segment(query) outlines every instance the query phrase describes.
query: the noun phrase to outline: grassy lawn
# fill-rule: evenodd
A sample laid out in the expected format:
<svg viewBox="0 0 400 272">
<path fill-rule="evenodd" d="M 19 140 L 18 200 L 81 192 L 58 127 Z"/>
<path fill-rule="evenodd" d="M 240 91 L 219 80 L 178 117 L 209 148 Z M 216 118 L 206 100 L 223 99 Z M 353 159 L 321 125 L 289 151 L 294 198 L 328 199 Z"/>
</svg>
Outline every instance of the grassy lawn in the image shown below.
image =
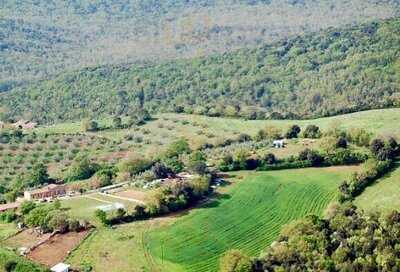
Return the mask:
<svg viewBox="0 0 400 272">
<path fill-rule="evenodd" d="M 62 200 L 61 203 L 62 208 L 66 210 L 71 216 L 79 219 L 83 219 L 87 220 L 91 222 L 95 222 L 94 213 L 98 206 L 104 205 L 108 204 L 97 200 L 85 197 L 72 197 L 74 198 L 66 199 Z"/>
<path fill-rule="evenodd" d="M 98 223 L 94 215 L 96 210 L 100 206 L 107 205 L 115 203 L 122 203 L 130 213 L 138 203 L 130 201 L 117 198 L 112 196 L 105 195 L 98 193 L 85 196 L 80 196 L 64 199 L 61 202 L 62 208 L 74 218 L 83 219 L 87 220 L 94 224 Z"/>
<path fill-rule="evenodd" d="M 356 167 L 334 167 L 330 168 L 317 168 L 263 172 L 236 172 L 231 185 L 221 188 L 217 198 L 199 207 L 178 216 L 163 218 L 119 226 L 114 230 L 101 228 L 78 248 L 68 260 L 73 264 L 78 265 L 83 261 L 91 262 L 95 270 L 124 271 L 146 271 L 215 271 L 219 256 L 230 248 L 237 248 L 242 249 L 251 255 L 256 256 L 272 242 L 280 232 L 282 225 L 311 213 L 320 214 L 329 202 L 335 199 L 338 184 L 352 172 L 356 170 Z"/>
<path fill-rule="evenodd" d="M 368 212 L 380 211 L 385 213 L 389 212 L 393 210 L 400 210 L 400 164 L 398 161 L 396 169 L 384 177 L 379 180 L 371 186 L 367 187 L 365 191 L 358 197 L 356 198 L 355 203 L 357 206 L 363 209 Z"/>
</svg>

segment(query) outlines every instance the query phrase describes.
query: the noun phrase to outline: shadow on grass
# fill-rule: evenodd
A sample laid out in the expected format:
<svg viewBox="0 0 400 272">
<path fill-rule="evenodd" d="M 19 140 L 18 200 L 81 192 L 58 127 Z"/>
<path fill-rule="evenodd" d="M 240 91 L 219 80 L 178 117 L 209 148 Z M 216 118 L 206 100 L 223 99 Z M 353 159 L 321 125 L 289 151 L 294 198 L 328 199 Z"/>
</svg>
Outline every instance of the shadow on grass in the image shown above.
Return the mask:
<svg viewBox="0 0 400 272">
<path fill-rule="evenodd" d="M 230 199 L 232 197 L 228 194 L 223 194 L 215 192 L 216 193 L 213 193 L 208 201 L 200 206 L 198 207 L 201 209 L 215 208 L 219 206 L 220 206 L 221 202 L 224 200 Z"/>
<path fill-rule="evenodd" d="M 386 179 L 392 177 L 393 173 L 397 170 L 400 169 L 400 160 L 398 157 L 397 160 L 393 163 L 393 167 L 388 171 L 390 172 L 388 172 L 382 176 L 370 185 L 370 186 L 373 185 L 382 181 L 382 179 Z"/>
</svg>

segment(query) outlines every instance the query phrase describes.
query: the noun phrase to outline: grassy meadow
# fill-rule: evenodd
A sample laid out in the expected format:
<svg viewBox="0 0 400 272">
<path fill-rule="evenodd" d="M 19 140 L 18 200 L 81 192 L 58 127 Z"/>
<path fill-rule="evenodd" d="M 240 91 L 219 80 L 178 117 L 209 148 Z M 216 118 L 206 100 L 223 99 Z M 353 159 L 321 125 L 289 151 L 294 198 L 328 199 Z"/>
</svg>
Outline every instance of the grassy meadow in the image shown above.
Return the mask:
<svg viewBox="0 0 400 272">
<path fill-rule="evenodd" d="M 6 239 L 16 233 L 17 233 L 17 229 L 14 223 L 0 223 L 0 241 Z"/>
<path fill-rule="evenodd" d="M 100 228 L 73 253 L 68 261 L 77 266 L 84 261 L 92 264 L 95 270 L 120 271 L 169 271 L 215 271 L 219 256 L 230 248 L 237 248 L 242 249 L 249 254 L 256 256 L 276 238 L 284 224 L 308 214 L 321 214 L 329 202 L 335 199 L 338 184 L 358 167 L 333 167 L 331 168 L 316 168 L 262 172 L 236 172 L 231 180 L 231 184 L 220 188 L 216 197 L 201 206 L 177 215 L 119 226 L 115 229 Z"/>
<path fill-rule="evenodd" d="M 355 203 L 356 205 L 367 212 L 381 212 L 386 213 L 391 211 L 395 209 L 400 211 L 400 197 L 399 199 L 400 191 L 400 164 L 399 161 L 393 171 L 377 181 L 372 185 L 366 188 L 366 189 L 360 196 L 356 198 Z"/>
<path fill-rule="evenodd" d="M 70 215 L 75 218 L 87 220 L 95 224 L 97 224 L 94 213 L 98 208 L 100 206 L 112 204 L 116 203 L 120 203 L 124 205 L 128 212 L 132 212 L 134 208 L 137 204 L 135 202 L 117 198 L 110 195 L 106 195 L 98 193 L 92 194 L 63 199 L 61 202 L 62 208 Z"/>
<path fill-rule="evenodd" d="M 283 129 L 288 127 L 292 124 L 298 124 L 302 127 L 311 124 L 319 125 L 322 129 L 326 129 L 333 125 L 338 125 L 343 128 L 364 128 L 377 135 L 389 133 L 391 134 L 400 135 L 400 129 L 397 125 L 400 121 L 400 108 L 395 108 L 391 109 L 382 109 L 365 111 L 330 117 L 307 120 L 247 120 L 231 118 L 210 117 L 199 115 L 193 115 L 169 113 L 155 115 L 154 120 L 141 127 L 150 130 L 154 136 L 164 133 L 166 136 L 169 130 L 178 137 L 199 135 L 199 138 L 211 138 L 196 132 L 203 128 L 206 133 L 212 133 L 216 136 L 228 136 L 233 134 L 246 132 L 247 133 L 253 135 L 260 129 L 264 128 L 268 125 L 276 126 Z M 73 122 L 69 123 L 61 123 L 56 125 L 35 129 L 39 133 L 57 134 L 62 133 L 75 133 L 82 132 L 81 122 Z M 121 139 L 124 135 L 124 133 L 136 130 L 126 129 L 117 131 L 113 130 L 100 131 L 99 134 L 116 139 Z M 111 119 L 98 120 L 100 126 L 111 126 Z"/>
<path fill-rule="evenodd" d="M 188 138 L 193 149 L 205 143 L 218 143 L 227 138 L 233 138 L 237 136 L 241 133 L 246 133 L 254 136 L 258 130 L 263 129 L 268 126 L 275 126 L 285 131 L 291 124 L 297 124 L 304 128 L 311 123 L 317 125 L 323 130 L 336 126 L 346 129 L 351 128 L 363 128 L 369 131 L 375 135 L 391 135 L 400 136 L 400 127 L 397 125 L 400 121 L 400 109 L 385 109 L 360 112 L 332 117 L 309 120 L 247 120 L 230 118 L 210 117 L 198 115 L 194 115 L 167 113 L 154 116 L 153 120 L 140 127 L 125 129 L 110 129 L 104 130 L 94 133 L 87 133 L 85 134 L 100 136 L 117 142 L 117 149 L 123 150 L 132 149 L 136 152 L 141 152 L 149 154 L 155 154 L 164 148 L 169 143 L 180 137 Z M 64 123 L 46 127 L 41 127 L 35 130 L 39 134 L 83 133 L 80 122 L 75 123 Z M 98 120 L 100 126 L 111 126 L 111 119 Z"/>
</svg>

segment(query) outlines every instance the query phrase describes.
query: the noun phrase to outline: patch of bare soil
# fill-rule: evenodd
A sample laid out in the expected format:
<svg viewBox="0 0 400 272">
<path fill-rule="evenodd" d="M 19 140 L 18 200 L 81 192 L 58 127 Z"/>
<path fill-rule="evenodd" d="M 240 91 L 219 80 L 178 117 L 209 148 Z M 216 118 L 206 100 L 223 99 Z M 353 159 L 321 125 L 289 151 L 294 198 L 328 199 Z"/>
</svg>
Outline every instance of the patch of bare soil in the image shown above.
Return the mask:
<svg viewBox="0 0 400 272">
<path fill-rule="evenodd" d="M 65 234 L 57 234 L 52 237 L 47 241 L 28 253 L 27 257 L 32 260 L 47 266 L 51 267 L 63 261 L 73 249 L 77 247 L 80 243 L 88 234 L 89 230 L 78 232 L 69 232 Z"/>
<path fill-rule="evenodd" d="M 40 234 L 32 229 L 26 229 L 19 233 L 14 236 L 11 237 L 5 241 L 4 242 L 5 246 L 11 247 L 14 248 L 20 248 L 24 247 L 26 248 L 30 248 L 43 241 L 49 238 L 50 234 Z"/>
</svg>

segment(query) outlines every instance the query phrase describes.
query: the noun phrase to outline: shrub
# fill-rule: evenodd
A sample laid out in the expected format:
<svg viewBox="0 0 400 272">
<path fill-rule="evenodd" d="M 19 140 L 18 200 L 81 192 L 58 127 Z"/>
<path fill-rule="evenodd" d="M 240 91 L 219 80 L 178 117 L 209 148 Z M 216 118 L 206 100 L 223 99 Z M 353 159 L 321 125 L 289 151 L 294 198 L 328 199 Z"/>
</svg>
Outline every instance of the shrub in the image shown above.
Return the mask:
<svg viewBox="0 0 400 272">
<path fill-rule="evenodd" d="M 16 261 L 12 260 L 8 260 L 4 265 L 4 268 L 6 272 L 11 272 L 15 271 L 15 269 L 18 263 Z"/>
<path fill-rule="evenodd" d="M 269 126 L 265 128 L 265 134 L 267 138 L 274 140 L 281 139 L 282 137 L 282 130 L 274 126 Z"/>
<path fill-rule="evenodd" d="M 85 131 L 90 132 L 94 132 L 98 130 L 99 130 L 99 126 L 97 122 L 92 120 L 84 120 L 82 123 L 82 130 Z"/>
<path fill-rule="evenodd" d="M 87 179 L 91 177 L 98 169 L 98 165 L 91 162 L 87 156 L 85 155 L 78 155 L 74 160 L 68 169 L 65 175 L 65 180 L 67 181 L 71 181 Z"/>
<path fill-rule="evenodd" d="M 170 144 L 165 153 L 164 156 L 169 158 L 176 157 L 180 155 L 190 153 L 191 151 L 189 144 L 187 140 L 183 138 L 180 139 Z"/>
<path fill-rule="evenodd" d="M 121 172 L 126 172 L 130 174 L 130 175 L 134 175 L 144 171 L 150 168 L 152 163 L 148 160 L 142 156 L 134 154 L 121 161 L 117 166 L 118 170 Z"/>
<path fill-rule="evenodd" d="M 251 272 L 252 270 L 252 262 L 250 258 L 245 254 L 241 251 L 237 250 L 230 250 L 223 255 L 220 261 L 219 271 L 222 272 Z"/>
<path fill-rule="evenodd" d="M 384 141 L 381 139 L 376 139 L 372 140 L 372 141 L 370 145 L 370 148 L 371 152 L 375 155 L 377 155 L 379 152 L 385 145 Z"/>
<path fill-rule="evenodd" d="M 195 151 L 197 152 L 193 152 L 189 157 L 188 165 L 187 166 L 189 170 L 190 171 L 194 173 L 202 175 L 206 173 L 206 170 L 207 168 L 205 155 L 201 152 L 199 151 Z"/>
<path fill-rule="evenodd" d="M 288 139 L 297 138 L 299 133 L 301 132 L 301 128 L 297 125 L 292 125 L 288 130 L 285 135 L 286 138 Z"/>
<path fill-rule="evenodd" d="M 163 163 L 156 163 L 151 169 L 156 179 L 166 178 L 167 177 L 171 174 L 173 174 L 173 171 Z"/>
<path fill-rule="evenodd" d="M 347 148 L 348 145 L 347 140 L 347 139 L 343 137 L 339 137 L 337 140 L 336 144 L 336 148 Z"/>
<path fill-rule="evenodd" d="M 29 179 L 30 186 L 37 186 L 45 184 L 49 182 L 49 176 L 47 171 L 47 167 L 42 163 L 38 163 L 33 166 Z"/>
<path fill-rule="evenodd" d="M 303 133 L 303 137 L 305 138 L 309 138 L 313 139 L 320 138 L 321 136 L 321 132 L 318 126 L 314 125 L 308 125 L 304 131 Z"/>
<path fill-rule="evenodd" d="M 274 154 L 270 153 L 267 153 L 263 158 L 263 162 L 270 165 L 278 163 L 277 162 L 277 160 Z"/>
<path fill-rule="evenodd" d="M 299 160 L 304 161 L 308 161 L 310 162 L 312 166 L 321 166 L 324 160 L 324 159 L 318 152 L 307 148 L 299 153 Z"/>
<path fill-rule="evenodd" d="M 251 141 L 251 139 L 252 139 L 250 135 L 243 133 L 242 133 L 238 136 L 237 141 L 237 142 L 241 143 L 249 141 Z"/>
<path fill-rule="evenodd" d="M 119 116 L 115 116 L 112 121 L 113 125 L 113 129 L 114 128 L 118 129 L 122 127 L 122 121 L 120 117 Z"/>
<path fill-rule="evenodd" d="M 348 140 L 352 143 L 358 146 L 362 146 L 366 147 L 370 145 L 372 134 L 361 128 L 353 128 L 348 131 L 347 136 Z"/>
<path fill-rule="evenodd" d="M 102 210 L 99 209 L 95 211 L 95 216 L 103 226 L 105 226 L 109 225 L 109 221 L 108 221 L 106 212 L 105 212 Z"/>
</svg>

